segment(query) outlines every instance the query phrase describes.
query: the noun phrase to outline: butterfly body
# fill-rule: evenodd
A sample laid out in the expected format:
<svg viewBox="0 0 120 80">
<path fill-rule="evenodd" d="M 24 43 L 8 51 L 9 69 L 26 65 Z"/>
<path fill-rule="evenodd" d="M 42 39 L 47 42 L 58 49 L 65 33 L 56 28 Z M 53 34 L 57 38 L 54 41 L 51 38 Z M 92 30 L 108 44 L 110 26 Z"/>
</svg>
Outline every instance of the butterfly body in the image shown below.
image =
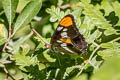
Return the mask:
<svg viewBox="0 0 120 80">
<path fill-rule="evenodd" d="M 69 14 L 65 16 L 60 22 L 57 28 L 56 29 L 56 30 L 53 35 L 50 44 L 51 42 L 51 46 L 52 50 L 62 52 L 60 53 L 69 54 L 81 54 L 81 53 L 86 51 L 87 49 L 87 41 L 86 43 L 85 39 L 81 33 L 80 35 L 80 33 L 76 26 L 74 18 L 71 14 Z"/>
</svg>

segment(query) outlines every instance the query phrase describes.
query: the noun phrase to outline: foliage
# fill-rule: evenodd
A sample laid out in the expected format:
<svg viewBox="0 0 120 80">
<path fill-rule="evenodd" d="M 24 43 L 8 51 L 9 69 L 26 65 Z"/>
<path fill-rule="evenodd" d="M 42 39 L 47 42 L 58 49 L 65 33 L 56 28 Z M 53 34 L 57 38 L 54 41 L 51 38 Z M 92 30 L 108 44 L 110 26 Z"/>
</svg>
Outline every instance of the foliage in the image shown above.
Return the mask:
<svg viewBox="0 0 120 80">
<path fill-rule="evenodd" d="M 114 0 L 116 1 L 110 0 L 80 0 L 82 1 L 76 0 L 0 0 L 1 4 L 0 9 L 0 61 L 0 80 L 7 79 L 13 80 L 11 79 L 15 78 L 16 80 L 20 79 L 25 80 L 106 80 L 120 80 L 120 69 L 119 71 L 120 65 L 120 28 L 120 10 L 119 8 L 120 4 L 119 0 Z M 76 24 L 80 32 L 85 38 L 88 43 L 88 50 L 87 54 L 80 55 L 68 54 L 64 54 L 64 55 L 59 52 L 52 52 L 44 46 L 49 43 L 52 35 L 56 28 L 60 20 L 67 14 L 72 14 L 75 18 Z M 5 46 L 5 51 L 3 50 Z M 7 69 L 8 75 L 6 72 Z"/>
</svg>

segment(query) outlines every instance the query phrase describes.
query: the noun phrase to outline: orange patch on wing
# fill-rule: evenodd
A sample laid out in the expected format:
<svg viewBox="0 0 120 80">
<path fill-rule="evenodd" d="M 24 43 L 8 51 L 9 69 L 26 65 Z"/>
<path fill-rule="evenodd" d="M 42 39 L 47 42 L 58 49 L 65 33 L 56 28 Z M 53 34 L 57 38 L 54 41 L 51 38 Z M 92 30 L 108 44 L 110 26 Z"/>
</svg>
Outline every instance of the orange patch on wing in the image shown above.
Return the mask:
<svg viewBox="0 0 120 80">
<path fill-rule="evenodd" d="M 65 26 L 63 27 L 68 27 L 72 25 L 72 18 L 70 17 L 66 17 L 64 18 L 60 21 L 60 25 Z"/>
<path fill-rule="evenodd" d="M 72 43 L 70 39 L 66 38 L 60 38 L 60 40 L 68 44 L 71 44 Z"/>
</svg>

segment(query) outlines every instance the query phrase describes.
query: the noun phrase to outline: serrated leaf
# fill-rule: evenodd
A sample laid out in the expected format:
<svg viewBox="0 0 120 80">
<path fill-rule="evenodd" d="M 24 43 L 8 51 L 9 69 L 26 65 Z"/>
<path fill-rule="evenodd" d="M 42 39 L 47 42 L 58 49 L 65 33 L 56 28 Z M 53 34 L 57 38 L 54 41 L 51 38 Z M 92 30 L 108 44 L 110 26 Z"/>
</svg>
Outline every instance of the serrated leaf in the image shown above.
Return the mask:
<svg viewBox="0 0 120 80">
<path fill-rule="evenodd" d="M 116 1 L 112 3 L 114 11 L 115 11 L 117 17 L 118 15 L 119 19 L 120 19 L 120 8 L 119 10 L 120 4 L 118 1 Z M 115 25 L 118 26 L 120 25 L 120 20 L 119 20 L 117 24 Z"/>
<path fill-rule="evenodd" d="M 111 28 L 112 25 L 110 24 L 109 23 L 104 17 L 102 13 L 101 11 L 100 13 L 99 9 L 96 9 L 93 5 L 86 3 L 82 2 L 81 5 L 83 8 L 84 6 L 84 13 L 85 15 L 90 17 L 90 19 L 92 19 L 95 25 L 99 28 L 106 29 Z"/>
<path fill-rule="evenodd" d="M 117 34 L 117 31 L 115 29 L 111 28 L 110 28 L 106 30 L 105 31 L 104 33 L 107 37 L 108 35 Z"/>
<path fill-rule="evenodd" d="M 41 0 L 36 0 L 29 2 L 22 11 L 20 15 L 18 17 L 14 26 L 13 35 L 15 34 L 17 30 L 21 28 L 23 26 L 29 23 L 39 11 L 42 5 L 42 4 Z"/>
<path fill-rule="evenodd" d="M 50 19 L 51 22 L 54 22 L 58 20 L 59 19 L 55 16 L 52 16 Z"/>
<path fill-rule="evenodd" d="M 119 53 L 120 55 L 120 48 L 109 48 L 111 49 L 101 50 L 103 51 L 98 51 L 98 53 L 97 54 L 102 57 L 102 58 L 106 60 L 107 59 L 111 57 L 118 56 L 120 57 Z"/>
<path fill-rule="evenodd" d="M 46 11 L 48 13 L 51 15 L 50 21 L 53 22 L 57 21 L 56 20 L 60 21 L 63 17 L 69 13 L 70 13 L 70 12 L 69 8 L 68 10 L 65 11 L 67 12 L 61 11 L 60 12 L 60 8 L 56 8 L 55 6 L 51 6 L 51 8 L 47 8 Z"/>
<path fill-rule="evenodd" d="M 21 70 L 28 71 L 23 67 L 33 65 L 37 64 L 38 61 L 36 56 L 33 56 L 29 57 L 31 56 L 27 56 L 20 54 L 16 54 L 13 56 L 13 60 L 14 58 L 17 66 L 18 65 L 21 67 L 19 67 Z"/>
<path fill-rule="evenodd" d="M 8 20 L 9 24 L 11 25 L 15 17 L 17 7 L 19 0 L 4 0 L 2 1 L 4 10 Z"/>
<path fill-rule="evenodd" d="M 92 34 L 90 35 L 89 39 L 90 41 L 88 42 L 92 41 L 91 42 L 95 40 L 100 37 L 100 35 L 103 33 L 98 30 L 97 30 Z"/>
<path fill-rule="evenodd" d="M 113 8 L 109 2 L 110 1 L 107 1 L 103 0 L 101 3 L 101 9 L 104 9 L 105 10 L 105 14 L 106 16 L 110 14 L 109 13 L 113 11 Z"/>
</svg>

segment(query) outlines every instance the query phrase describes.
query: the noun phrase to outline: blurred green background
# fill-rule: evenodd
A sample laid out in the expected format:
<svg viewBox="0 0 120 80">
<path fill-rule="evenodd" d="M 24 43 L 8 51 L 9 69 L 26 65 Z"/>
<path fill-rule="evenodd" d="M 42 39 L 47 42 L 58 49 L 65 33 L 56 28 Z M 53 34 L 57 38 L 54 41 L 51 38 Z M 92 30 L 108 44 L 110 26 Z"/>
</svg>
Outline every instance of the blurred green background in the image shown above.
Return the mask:
<svg viewBox="0 0 120 80">
<path fill-rule="evenodd" d="M 9 77 L 11 76 L 5 77 L 7 76 L 4 69 L 6 68 L 11 75 L 17 80 L 54 80 L 52 79 L 59 80 L 120 80 L 120 63 L 120 36 L 120 1 L 118 0 L 62 0 L 19 0 L 18 4 L 14 13 L 15 15 L 15 19 L 14 17 L 12 24 L 11 22 L 12 28 L 12 32 L 15 33 L 14 35 L 8 43 L 7 49 L 6 53 L 2 52 L 2 50 L 4 46 L 7 41 L 9 31 L 9 27 L 10 23 L 7 16 L 6 15 L 10 16 L 13 14 L 7 13 L 6 9 L 7 10 L 9 11 L 8 7 L 2 7 L 5 6 L 9 6 L 6 1 L 6 3 L 1 3 L 5 1 L 6 0 L 0 0 L 0 80 L 8 79 L 9 80 L 14 80 Z M 62 55 L 59 53 L 53 53 L 46 49 L 43 42 L 42 42 L 40 38 L 34 34 L 31 34 L 31 29 L 29 24 L 27 23 L 30 23 L 33 29 L 34 28 L 42 37 L 42 39 L 49 43 L 52 35 L 54 32 L 60 20 L 67 14 L 72 14 L 75 18 L 76 24 L 80 32 L 84 36 L 88 43 L 88 51 L 87 55 L 80 56 L 76 55 Z M 21 24 L 22 20 L 26 20 L 23 23 L 24 25 L 19 26 Z M 25 15 L 27 14 L 29 15 L 27 19 L 25 19 Z M 84 62 L 87 58 L 88 59 L 88 63 L 84 63 Z M 10 53 L 14 53 L 14 56 L 9 54 Z M 35 12 L 33 7 L 32 9 L 32 6 L 36 8 Z M 10 3 L 9 1 L 13 1 L 11 0 L 7 0 L 9 4 Z M 17 1 L 13 0 L 16 4 L 18 0 Z M 38 6 L 32 5 L 30 4 L 35 4 Z M 21 28 L 17 29 L 16 29 L 18 26 Z"/>
</svg>

